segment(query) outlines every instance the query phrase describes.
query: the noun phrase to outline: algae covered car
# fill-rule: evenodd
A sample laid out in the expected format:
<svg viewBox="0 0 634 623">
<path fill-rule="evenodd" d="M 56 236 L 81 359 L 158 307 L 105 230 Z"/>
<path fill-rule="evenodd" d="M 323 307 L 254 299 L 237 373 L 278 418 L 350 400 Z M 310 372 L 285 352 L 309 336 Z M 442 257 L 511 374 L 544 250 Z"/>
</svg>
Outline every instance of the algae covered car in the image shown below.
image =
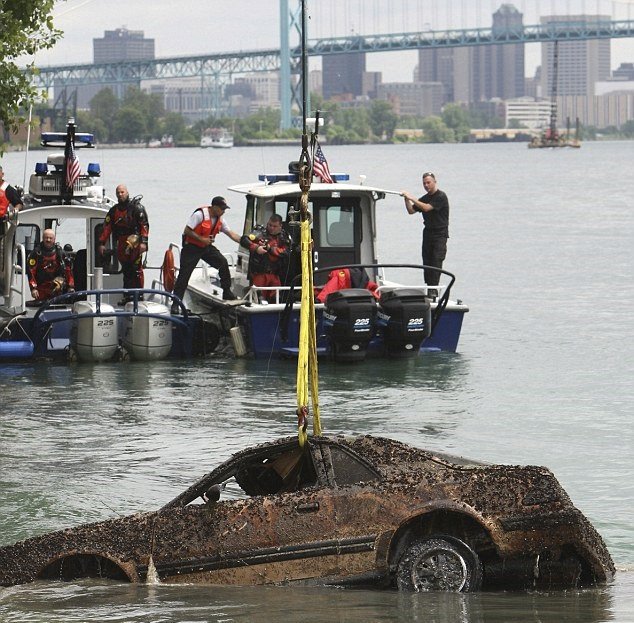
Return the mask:
<svg viewBox="0 0 634 623">
<path fill-rule="evenodd" d="M 608 582 L 614 574 L 613 562 L 600 535 L 573 504 L 552 473 L 544 467 L 487 464 L 420 449 L 389 439 L 367 436 L 354 438 L 317 436 L 310 438 L 302 450 L 292 437 L 242 450 L 158 510 L 76 527 L 35 537 L 0 549 L 0 585 L 8 586 L 37 580 L 71 580 L 87 576 L 139 583 L 155 577 L 162 582 L 237 585 L 300 583 L 389 587 L 412 591 L 473 591 L 495 589 L 545 589 L 589 586 Z"/>
</svg>

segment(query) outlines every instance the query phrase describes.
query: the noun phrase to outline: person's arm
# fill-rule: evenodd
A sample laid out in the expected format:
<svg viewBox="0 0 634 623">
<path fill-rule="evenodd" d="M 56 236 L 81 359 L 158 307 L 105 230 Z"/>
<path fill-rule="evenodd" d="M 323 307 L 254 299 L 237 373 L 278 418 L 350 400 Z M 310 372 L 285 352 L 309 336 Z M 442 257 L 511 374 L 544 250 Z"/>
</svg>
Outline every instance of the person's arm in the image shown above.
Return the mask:
<svg viewBox="0 0 634 623">
<path fill-rule="evenodd" d="M 112 229 L 112 219 L 113 209 L 111 208 L 105 218 L 102 230 L 99 236 L 99 243 L 97 248 L 99 255 L 103 256 L 105 252 L 106 248 L 106 242 L 110 236 Z"/>
<path fill-rule="evenodd" d="M 16 211 L 20 211 L 23 207 L 22 198 L 18 192 L 13 186 L 9 185 L 6 190 L 7 198 Z"/>
<path fill-rule="evenodd" d="M 225 230 L 226 229 L 221 230 L 235 242 L 239 244 L 241 241 L 242 236 L 241 236 L 235 232 L 228 228 Z"/>
<path fill-rule="evenodd" d="M 39 297 L 39 293 L 37 289 L 38 285 L 36 279 L 37 261 L 33 255 L 29 255 L 27 262 L 28 267 L 27 271 L 28 275 L 28 281 L 31 292 L 33 299 L 37 300 Z"/>
<path fill-rule="evenodd" d="M 433 205 L 425 203 L 415 197 L 409 193 L 405 191 L 401 193 L 404 198 L 406 208 L 409 214 L 414 214 L 418 212 L 427 212 L 433 210 Z"/>
<path fill-rule="evenodd" d="M 137 206 L 136 216 L 138 231 L 140 237 L 139 250 L 140 253 L 145 253 L 148 247 L 149 233 L 149 222 L 146 211 L 143 205 L 139 204 Z"/>
<path fill-rule="evenodd" d="M 74 292 L 75 288 L 74 277 L 72 267 L 72 263 L 69 258 L 63 255 L 63 261 L 62 261 L 64 277 L 66 282 L 67 290 L 69 292 Z"/>
</svg>

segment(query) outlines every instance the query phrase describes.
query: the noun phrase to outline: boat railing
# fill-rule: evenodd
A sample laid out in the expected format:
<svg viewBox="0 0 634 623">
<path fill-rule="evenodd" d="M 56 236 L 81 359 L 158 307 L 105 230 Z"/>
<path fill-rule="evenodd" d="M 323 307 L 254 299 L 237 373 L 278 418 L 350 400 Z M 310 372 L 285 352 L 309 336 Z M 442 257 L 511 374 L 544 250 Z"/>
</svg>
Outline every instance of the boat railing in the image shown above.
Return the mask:
<svg viewBox="0 0 634 623">
<path fill-rule="evenodd" d="M 436 299 L 436 306 L 432 312 L 432 321 L 431 332 L 432 334 L 449 301 L 450 292 L 456 279 L 454 274 L 443 269 L 426 265 L 408 264 L 349 264 L 345 265 L 326 267 L 314 270 L 314 274 L 324 274 L 335 270 L 356 268 L 361 269 L 375 269 L 372 271 L 384 277 L 384 269 L 388 268 L 399 269 L 411 269 L 419 271 L 422 273 L 426 270 L 430 270 L 436 272 L 449 278 L 450 282 L 442 286 L 425 286 L 424 281 L 418 286 L 414 286 L 398 283 L 394 283 L 391 288 L 400 287 L 410 287 L 421 288 L 428 287 L 427 291 L 430 297 Z M 301 274 L 294 279 L 301 278 Z M 386 289 L 391 286 L 386 285 Z"/>
<path fill-rule="evenodd" d="M 190 312 L 176 296 L 163 290 L 147 289 L 135 289 L 117 288 L 105 290 L 90 290 L 71 292 L 55 297 L 45 302 L 39 307 L 33 319 L 33 326 L 38 328 L 33 340 L 36 353 L 47 338 L 53 325 L 62 322 L 99 317 L 114 317 L 118 318 L 135 317 L 153 318 L 160 321 L 168 321 L 185 332 L 187 336 L 185 344 L 192 344 L 193 327 L 188 321 Z M 179 315 L 160 314 L 139 309 L 139 303 L 144 299 L 140 297 L 158 295 L 169 298 L 180 305 L 181 310 Z M 64 315 L 47 316 L 46 312 L 60 306 L 69 306 L 79 300 L 84 300 L 89 297 L 95 301 L 95 312 L 63 314 Z M 118 294 L 132 296 L 131 301 L 133 305 L 131 310 L 113 310 L 102 309 L 102 298 Z"/>
<path fill-rule="evenodd" d="M 261 305 L 265 305 L 286 304 L 292 290 L 297 296 L 301 291 L 301 287 L 283 286 L 252 286 L 244 293 L 243 298 L 246 303 L 252 305 L 256 304 Z M 274 293 L 274 299 L 270 300 L 267 294 Z M 299 298 L 297 301 L 299 305 Z"/>
<path fill-rule="evenodd" d="M 17 294 L 18 298 L 18 305 L 11 306 L 19 313 L 26 309 L 26 292 L 29 291 L 28 286 L 28 272 L 26 266 L 27 256 L 24 244 L 16 244 L 16 260 L 13 266 L 13 274 L 19 277 L 17 280 L 12 280 L 10 288 L 11 292 Z"/>
</svg>

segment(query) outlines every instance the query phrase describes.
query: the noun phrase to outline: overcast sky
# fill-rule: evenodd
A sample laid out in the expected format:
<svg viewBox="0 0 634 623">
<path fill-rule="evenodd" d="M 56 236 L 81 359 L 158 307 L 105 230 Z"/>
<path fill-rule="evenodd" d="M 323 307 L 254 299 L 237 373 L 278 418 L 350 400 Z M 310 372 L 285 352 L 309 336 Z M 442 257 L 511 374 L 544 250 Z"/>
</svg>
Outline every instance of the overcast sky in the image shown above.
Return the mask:
<svg viewBox="0 0 634 623">
<path fill-rule="evenodd" d="M 272 48 L 279 48 L 279 0 L 67 0 L 57 3 L 54 13 L 54 25 L 64 31 L 64 37 L 52 50 L 38 53 L 36 59 L 37 65 L 59 65 L 93 62 L 93 38 L 102 38 L 104 31 L 124 27 L 133 30 L 143 30 L 146 38 L 154 38 L 156 57 L 163 57 Z M 432 23 L 440 25 L 434 29 L 473 27 L 473 19 L 486 20 L 482 25 L 490 26 L 492 13 L 504 0 L 318 0 L 309 0 L 309 38 L 335 36 L 351 32 L 408 32 L 430 28 Z M 383 71 L 383 81 L 410 81 L 417 61 L 417 52 L 391 52 L 367 55 L 367 70 Z M 565 14 L 566 9 L 583 8 L 589 13 L 610 10 L 603 0 L 541 0 L 540 4 L 530 0 L 505 0 L 516 5 L 525 15 L 524 24 L 535 23 L 537 18 L 529 12 L 535 6 L 553 7 Z M 612 41 L 612 68 L 623 62 L 634 62 L 634 39 Z M 539 44 L 533 44 L 526 47 L 527 74 L 532 75 L 539 61 Z M 634 0 L 622 0 L 621 5 L 628 11 L 618 18 L 634 20 Z M 480 10 L 481 18 L 472 14 L 475 6 Z M 290 8 L 297 7 L 297 0 L 289 0 Z"/>
</svg>

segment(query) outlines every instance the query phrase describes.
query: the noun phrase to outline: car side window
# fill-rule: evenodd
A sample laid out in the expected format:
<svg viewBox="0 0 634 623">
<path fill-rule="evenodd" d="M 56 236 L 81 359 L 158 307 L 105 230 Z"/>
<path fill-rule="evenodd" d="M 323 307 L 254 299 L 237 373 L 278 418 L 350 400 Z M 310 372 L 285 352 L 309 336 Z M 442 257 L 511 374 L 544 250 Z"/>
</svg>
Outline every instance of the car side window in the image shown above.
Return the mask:
<svg viewBox="0 0 634 623">
<path fill-rule="evenodd" d="M 285 492 L 291 492 L 315 485 L 317 478 L 309 453 L 305 452 L 300 447 L 295 447 L 289 450 L 271 455 L 258 456 L 243 462 L 238 468 L 235 475 L 235 480 L 238 485 L 248 496 L 261 495 L 267 495 Z"/>
<path fill-rule="evenodd" d="M 330 452 L 335 481 L 338 486 L 342 486 L 364 482 L 374 481 L 380 479 L 380 475 L 372 466 L 365 462 L 359 457 L 339 446 L 331 445 Z"/>
</svg>

